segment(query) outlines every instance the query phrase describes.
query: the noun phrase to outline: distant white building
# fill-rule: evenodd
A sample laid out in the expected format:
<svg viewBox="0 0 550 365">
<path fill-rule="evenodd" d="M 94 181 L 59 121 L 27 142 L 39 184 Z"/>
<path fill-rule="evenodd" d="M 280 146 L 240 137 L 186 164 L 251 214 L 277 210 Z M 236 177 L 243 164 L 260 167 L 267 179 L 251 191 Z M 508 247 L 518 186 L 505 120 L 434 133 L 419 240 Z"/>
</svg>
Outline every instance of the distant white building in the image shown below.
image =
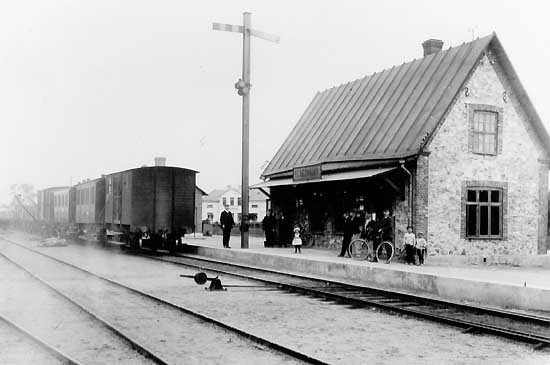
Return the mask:
<svg viewBox="0 0 550 365">
<path fill-rule="evenodd" d="M 241 216 L 242 201 L 240 187 L 235 187 L 227 186 L 226 188 L 213 190 L 207 196 L 203 196 L 202 203 L 202 219 L 212 222 L 218 222 L 221 213 L 224 209 L 224 205 L 228 204 L 236 222 L 240 222 Z M 251 222 L 260 221 L 263 219 L 266 214 L 267 208 L 267 196 L 258 190 L 254 189 L 249 191 L 249 210 Z"/>
</svg>

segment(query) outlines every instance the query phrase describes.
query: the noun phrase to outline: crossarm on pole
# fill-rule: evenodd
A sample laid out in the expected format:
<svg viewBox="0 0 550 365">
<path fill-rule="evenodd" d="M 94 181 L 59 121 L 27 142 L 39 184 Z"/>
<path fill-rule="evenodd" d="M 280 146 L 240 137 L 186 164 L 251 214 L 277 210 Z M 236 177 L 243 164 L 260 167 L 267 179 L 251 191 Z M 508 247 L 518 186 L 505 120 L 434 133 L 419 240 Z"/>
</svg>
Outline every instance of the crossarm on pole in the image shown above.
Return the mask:
<svg viewBox="0 0 550 365">
<path fill-rule="evenodd" d="M 218 23 L 214 22 L 216 23 L 211 24 L 213 25 L 213 30 L 225 31 L 232 32 L 243 33 L 243 26 L 230 24 Z"/>
</svg>

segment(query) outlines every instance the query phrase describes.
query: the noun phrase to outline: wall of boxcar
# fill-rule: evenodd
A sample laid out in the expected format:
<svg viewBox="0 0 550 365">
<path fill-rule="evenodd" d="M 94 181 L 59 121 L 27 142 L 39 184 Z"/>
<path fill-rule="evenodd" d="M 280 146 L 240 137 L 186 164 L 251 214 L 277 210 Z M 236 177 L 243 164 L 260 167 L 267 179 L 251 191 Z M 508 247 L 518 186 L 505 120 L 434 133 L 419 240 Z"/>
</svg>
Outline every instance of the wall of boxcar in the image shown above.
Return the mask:
<svg viewBox="0 0 550 365">
<path fill-rule="evenodd" d="M 141 168 L 133 171 L 131 189 L 132 208 L 131 229 L 133 230 L 137 227 L 147 226 L 150 230 L 154 230 L 154 212 L 153 197 L 155 192 L 154 187 L 154 171 L 149 168 Z"/>
<path fill-rule="evenodd" d="M 202 232 L 202 199 L 203 195 L 201 191 L 199 189 L 195 189 L 195 211 L 194 216 L 195 214 L 194 223 L 194 232 Z"/>
<path fill-rule="evenodd" d="M 195 225 L 196 181 L 196 174 L 194 171 L 184 170 L 174 170 L 174 230 L 186 229 L 188 233 L 193 231 Z"/>
<path fill-rule="evenodd" d="M 120 179 L 121 189 L 120 191 L 121 195 L 121 210 L 120 215 L 121 219 L 120 224 L 127 225 L 132 225 L 132 213 L 134 208 L 133 205 L 134 203 L 132 193 L 132 189 L 133 179 L 136 170 L 129 170 L 121 173 Z"/>
<path fill-rule="evenodd" d="M 168 168 L 155 168 L 154 173 L 154 182 L 153 182 L 155 193 L 153 197 L 154 201 L 154 221 L 156 230 L 162 229 L 163 230 L 171 229 L 173 217 L 172 200 L 172 195 L 173 191 L 172 187 L 173 183 L 173 170 Z"/>
<path fill-rule="evenodd" d="M 132 228 L 146 226 L 150 229 L 156 231 L 161 229 L 172 230 L 186 229 L 190 233 L 194 227 L 195 183 L 195 172 L 181 169 L 166 167 L 151 167 L 134 170 L 133 178 L 132 211 Z"/>
<path fill-rule="evenodd" d="M 113 224 L 113 200 L 112 187 L 113 175 L 108 175 L 105 179 L 105 192 L 104 215 L 104 219 L 105 223 Z"/>
<path fill-rule="evenodd" d="M 105 202 L 106 184 L 106 180 L 104 178 L 97 180 L 96 185 L 95 210 L 94 213 L 94 223 L 99 224 L 103 224 L 105 220 Z"/>
</svg>

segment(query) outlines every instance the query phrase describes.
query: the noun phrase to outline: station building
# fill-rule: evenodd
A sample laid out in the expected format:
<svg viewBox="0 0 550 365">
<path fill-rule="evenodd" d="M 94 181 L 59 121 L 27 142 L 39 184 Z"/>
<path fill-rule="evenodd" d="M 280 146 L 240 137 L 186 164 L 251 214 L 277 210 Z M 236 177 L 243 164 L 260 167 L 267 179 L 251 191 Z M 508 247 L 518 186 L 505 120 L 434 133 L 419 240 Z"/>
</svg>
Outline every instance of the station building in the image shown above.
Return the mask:
<svg viewBox="0 0 550 365">
<path fill-rule="evenodd" d="M 381 215 L 383 209 L 390 209 L 395 221 L 396 245 L 401 245 L 406 225 L 413 225 L 415 233 L 422 232 L 427 236 L 431 253 L 441 255 L 522 255 L 547 254 L 548 182 L 550 138 L 495 33 L 444 51 L 442 41 L 431 39 L 423 43 L 424 57 L 317 93 L 262 175 L 264 181 L 255 188 L 270 188 L 272 207 L 301 225 L 315 236 L 315 245 L 337 248 L 341 243 L 344 211 L 357 210 Z"/>
</svg>

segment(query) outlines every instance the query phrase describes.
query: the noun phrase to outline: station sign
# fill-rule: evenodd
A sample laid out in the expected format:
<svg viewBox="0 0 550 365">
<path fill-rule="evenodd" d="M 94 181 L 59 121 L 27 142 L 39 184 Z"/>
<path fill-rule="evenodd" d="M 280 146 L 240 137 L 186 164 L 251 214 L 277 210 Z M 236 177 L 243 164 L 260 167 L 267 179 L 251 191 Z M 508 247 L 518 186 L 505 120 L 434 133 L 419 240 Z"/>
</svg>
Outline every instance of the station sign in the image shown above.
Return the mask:
<svg viewBox="0 0 550 365">
<path fill-rule="evenodd" d="M 320 164 L 316 165 L 294 168 L 293 171 L 293 181 L 297 182 L 300 181 L 321 180 L 321 165 Z"/>
</svg>

